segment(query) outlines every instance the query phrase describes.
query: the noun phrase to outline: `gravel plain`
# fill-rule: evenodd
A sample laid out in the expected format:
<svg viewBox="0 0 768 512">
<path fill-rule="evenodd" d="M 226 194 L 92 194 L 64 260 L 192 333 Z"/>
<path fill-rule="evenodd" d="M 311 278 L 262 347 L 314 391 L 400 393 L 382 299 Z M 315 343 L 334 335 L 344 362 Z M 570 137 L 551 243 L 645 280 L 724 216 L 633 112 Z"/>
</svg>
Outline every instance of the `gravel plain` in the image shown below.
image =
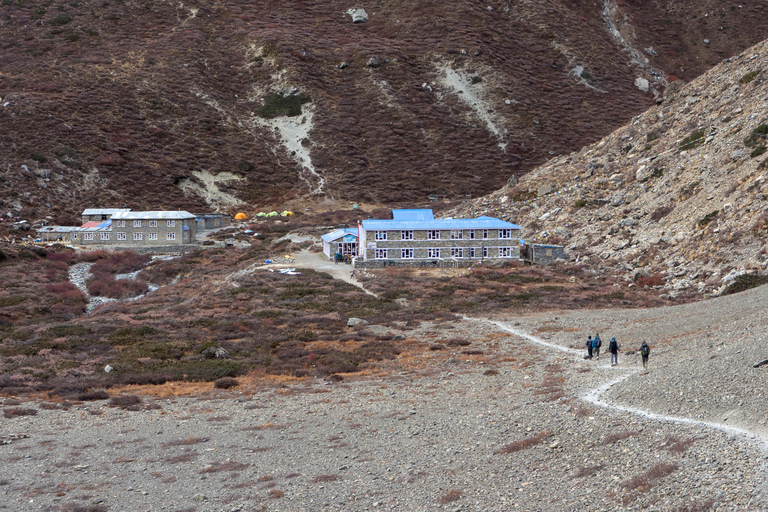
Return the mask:
<svg viewBox="0 0 768 512">
<path fill-rule="evenodd" d="M 312 380 L 256 385 L 249 381 L 231 391 L 211 391 L 197 397 L 148 398 L 132 410 L 110 406 L 107 400 L 65 403 L 4 397 L 2 410 L 36 409 L 36 416 L 5 415 L 0 423 L 0 510 L 140 511 L 363 510 L 433 511 L 580 510 L 768 510 L 765 375 L 768 367 L 751 368 L 766 357 L 766 286 L 748 292 L 687 305 L 649 310 L 562 311 L 437 324 L 401 332 L 410 340 L 443 348 L 407 355 L 340 383 Z M 615 335 L 623 347 L 619 366 L 610 367 L 607 353 L 598 360 L 583 360 L 582 341 L 598 331 L 605 340 Z M 628 352 L 645 339 L 653 346 L 649 371 L 642 371 Z M 444 342 L 458 337 L 472 341 L 469 346 L 451 346 Z M 652 416 L 675 416 L 680 422 Z"/>
</svg>

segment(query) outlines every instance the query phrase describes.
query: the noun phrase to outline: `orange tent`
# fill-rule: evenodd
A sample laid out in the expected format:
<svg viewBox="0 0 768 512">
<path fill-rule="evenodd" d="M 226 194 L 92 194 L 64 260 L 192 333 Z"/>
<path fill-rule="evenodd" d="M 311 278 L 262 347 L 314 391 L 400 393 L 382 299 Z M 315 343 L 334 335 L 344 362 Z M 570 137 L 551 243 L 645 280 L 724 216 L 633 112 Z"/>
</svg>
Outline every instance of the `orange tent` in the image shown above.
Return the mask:
<svg viewBox="0 0 768 512">
<path fill-rule="evenodd" d="M 244 213 L 240 212 L 235 215 L 235 219 L 238 220 L 243 220 L 247 219 L 247 217 Z"/>
</svg>

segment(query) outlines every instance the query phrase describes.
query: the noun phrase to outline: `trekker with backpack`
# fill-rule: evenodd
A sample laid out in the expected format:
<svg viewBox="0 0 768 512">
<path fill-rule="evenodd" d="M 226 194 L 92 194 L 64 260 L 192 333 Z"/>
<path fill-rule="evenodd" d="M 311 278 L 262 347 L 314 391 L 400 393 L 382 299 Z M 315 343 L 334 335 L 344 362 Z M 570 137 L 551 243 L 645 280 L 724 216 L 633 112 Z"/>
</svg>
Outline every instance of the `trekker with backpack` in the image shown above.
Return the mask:
<svg viewBox="0 0 768 512">
<path fill-rule="evenodd" d="M 647 370 L 647 365 L 650 352 L 650 348 L 644 340 L 640 348 L 640 352 L 642 359 L 643 368 Z"/>
<path fill-rule="evenodd" d="M 599 359 L 599 354 L 602 343 L 598 333 L 595 337 L 593 340 L 593 351 L 595 355 L 596 358 Z"/>
<path fill-rule="evenodd" d="M 611 366 L 618 364 L 618 356 L 619 346 L 617 342 L 615 337 L 612 337 L 608 348 L 611 355 Z"/>
<path fill-rule="evenodd" d="M 587 359 L 592 359 L 593 355 L 593 341 L 591 335 L 589 335 L 586 344 L 587 350 L 588 352 Z"/>
</svg>

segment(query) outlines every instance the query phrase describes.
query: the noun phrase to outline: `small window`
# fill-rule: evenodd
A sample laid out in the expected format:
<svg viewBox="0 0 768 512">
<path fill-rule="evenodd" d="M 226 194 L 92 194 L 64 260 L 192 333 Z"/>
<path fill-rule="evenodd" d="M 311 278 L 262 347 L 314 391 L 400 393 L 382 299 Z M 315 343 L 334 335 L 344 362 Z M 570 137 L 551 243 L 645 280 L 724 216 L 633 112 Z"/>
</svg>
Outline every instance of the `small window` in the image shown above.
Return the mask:
<svg viewBox="0 0 768 512">
<path fill-rule="evenodd" d="M 83 240 L 93 240 L 93 233 L 84 233 Z"/>
<path fill-rule="evenodd" d="M 451 248 L 451 257 L 456 258 L 463 258 L 463 248 Z"/>
<path fill-rule="evenodd" d="M 167 240 L 175 240 L 176 233 L 174 233 L 168 232 L 170 233 L 166 233 L 167 237 Z"/>
<path fill-rule="evenodd" d="M 108 220 L 108 216 L 106 214 L 102 214 L 101 216 L 101 220 Z"/>
<path fill-rule="evenodd" d="M 472 247 L 470 248 L 469 249 L 469 257 L 471 258 L 475 258 L 476 256 L 476 248 Z"/>
<path fill-rule="evenodd" d="M 428 258 L 440 258 L 440 248 L 428 248 L 427 253 Z"/>
<path fill-rule="evenodd" d="M 141 232 L 134 232 L 133 235 L 133 240 L 135 241 L 139 241 L 143 240 L 143 233 Z"/>
<path fill-rule="evenodd" d="M 175 227 L 175 220 L 167 220 L 167 227 Z"/>
<path fill-rule="evenodd" d="M 508 258 L 512 257 L 512 248 L 510 247 L 500 247 L 499 250 L 499 257 Z"/>
<path fill-rule="evenodd" d="M 125 227 L 125 220 L 118 220 L 117 223 L 117 227 Z"/>
<path fill-rule="evenodd" d="M 488 256 L 488 249 L 487 247 L 483 247 L 482 250 L 482 256 L 483 258 L 487 258 Z"/>
<path fill-rule="evenodd" d="M 451 233 L 451 240 L 459 240 L 463 239 L 463 231 L 461 230 L 452 230 Z"/>
<path fill-rule="evenodd" d="M 136 227 L 141 227 L 142 225 L 142 224 L 141 220 L 134 220 L 133 222 L 133 226 Z"/>
<path fill-rule="evenodd" d="M 387 257 L 387 249 L 376 249 L 374 255 L 375 259 L 386 259 Z"/>
<path fill-rule="evenodd" d="M 428 230 L 427 235 L 427 239 L 430 240 L 439 240 L 440 238 L 440 231 L 438 230 Z"/>
<path fill-rule="evenodd" d="M 127 240 L 127 237 L 125 232 L 117 232 L 117 240 Z"/>
<path fill-rule="evenodd" d="M 157 221 L 155 220 L 150 220 L 149 223 L 149 227 L 157 227 Z"/>
<path fill-rule="evenodd" d="M 488 239 L 489 237 L 489 230 L 485 229 L 484 231 L 483 229 L 482 238 L 484 239 Z"/>
<path fill-rule="evenodd" d="M 499 232 L 499 239 L 511 239 L 512 237 L 512 230 L 510 229 L 500 229 Z"/>
<path fill-rule="evenodd" d="M 413 231 L 409 231 L 411 230 L 407 231 L 401 231 L 401 240 L 413 240 L 414 238 Z"/>
<path fill-rule="evenodd" d="M 387 231 L 375 231 L 374 234 L 375 240 L 387 240 Z"/>
<path fill-rule="evenodd" d="M 157 240 L 158 238 L 158 233 L 156 232 L 149 232 L 148 235 L 148 240 Z"/>
<path fill-rule="evenodd" d="M 401 252 L 401 258 L 404 259 L 413 259 L 414 257 L 414 251 L 411 247 L 407 249 L 402 249 Z"/>
<path fill-rule="evenodd" d="M 109 240 L 110 238 L 110 234 L 107 232 L 100 232 L 100 240 Z"/>
<path fill-rule="evenodd" d="M 470 230 L 468 231 L 469 237 L 469 239 L 475 240 L 476 236 L 475 230 Z"/>
</svg>

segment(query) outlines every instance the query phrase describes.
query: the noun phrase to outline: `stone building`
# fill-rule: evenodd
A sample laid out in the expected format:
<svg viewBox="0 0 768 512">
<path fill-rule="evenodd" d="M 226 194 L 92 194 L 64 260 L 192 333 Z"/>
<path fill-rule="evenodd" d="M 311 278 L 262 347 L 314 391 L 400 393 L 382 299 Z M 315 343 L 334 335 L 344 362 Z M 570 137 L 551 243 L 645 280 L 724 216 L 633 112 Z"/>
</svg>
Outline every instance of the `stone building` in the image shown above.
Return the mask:
<svg viewBox="0 0 768 512">
<path fill-rule="evenodd" d="M 108 220 L 116 213 L 122 213 L 131 211 L 127 208 L 90 208 L 84 210 L 81 216 L 83 224 L 94 221 L 96 222 L 100 222 Z"/>
<path fill-rule="evenodd" d="M 111 229 L 114 241 L 117 245 L 162 246 L 186 244 L 195 242 L 196 226 L 195 215 L 185 211 L 145 211 L 141 212 L 123 212 L 115 213 L 111 219 Z"/>
<path fill-rule="evenodd" d="M 365 220 L 358 224 L 359 251 L 355 265 L 366 268 L 392 266 L 438 266 L 445 260 L 457 266 L 469 266 L 480 260 L 491 259 L 501 259 L 516 260 L 520 258 L 519 238 L 520 226 L 495 218 L 484 216 L 473 219 L 434 219 L 431 209 L 393 210 L 393 220 Z"/>
<path fill-rule="evenodd" d="M 354 256 L 358 255 L 358 228 L 342 228 L 321 236 L 323 244 L 323 251 L 329 259 L 333 259 L 335 254 L 349 255 Z"/>
</svg>

